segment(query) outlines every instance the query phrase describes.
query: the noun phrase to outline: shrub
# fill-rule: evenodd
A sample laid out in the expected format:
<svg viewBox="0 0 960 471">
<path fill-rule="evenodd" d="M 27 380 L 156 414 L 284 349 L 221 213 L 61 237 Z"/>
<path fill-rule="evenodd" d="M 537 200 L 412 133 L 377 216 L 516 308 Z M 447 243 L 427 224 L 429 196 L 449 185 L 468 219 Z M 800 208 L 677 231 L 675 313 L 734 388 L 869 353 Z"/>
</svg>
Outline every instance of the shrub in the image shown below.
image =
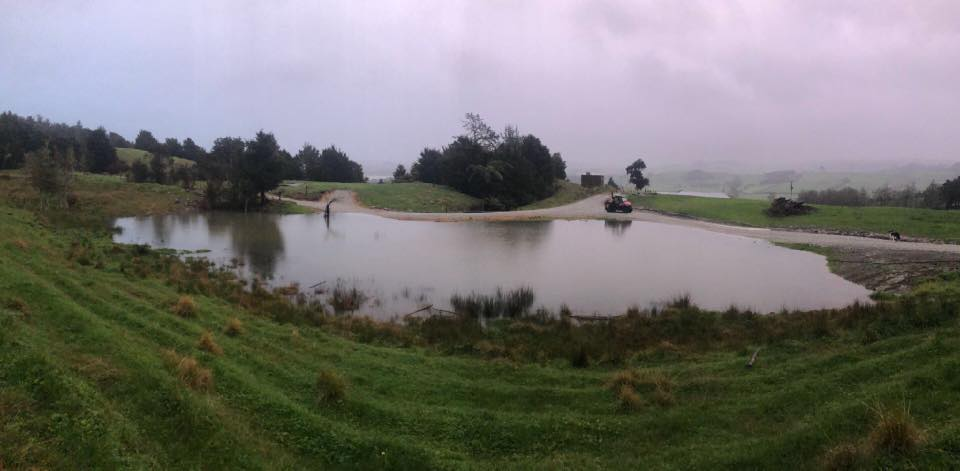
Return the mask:
<svg viewBox="0 0 960 471">
<path fill-rule="evenodd" d="M 821 465 L 823 469 L 832 471 L 851 470 L 860 468 L 865 458 L 865 454 L 863 448 L 854 443 L 842 443 L 829 449 L 824 455 L 821 460 Z"/>
<path fill-rule="evenodd" d="M 7 308 L 21 313 L 22 314 L 27 315 L 31 312 L 28 305 L 22 298 L 16 297 L 5 299 L 2 305 Z"/>
<path fill-rule="evenodd" d="M 173 312 L 179 316 L 186 318 L 193 317 L 196 315 L 197 307 L 195 302 L 191 296 L 184 295 L 179 298 L 173 308 Z"/>
<path fill-rule="evenodd" d="M 241 335 L 244 331 L 241 321 L 235 317 L 228 320 L 226 325 L 224 328 L 224 333 L 231 337 L 235 337 Z"/>
<path fill-rule="evenodd" d="M 341 402 L 346 396 L 347 383 L 339 374 L 331 370 L 321 370 L 316 381 L 317 397 L 318 401 L 322 403 L 337 402 Z"/>
<path fill-rule="evenodd" d="M 620 386 L 616 393 L 620 408 L 626 411 L 633 411 L 638 410 L 643 406 L 643 401 L 634 389 L 635 388 L 625 384 Z"/>
<path fill-rule="evenodd" d="M 357 310 L 366 300 L 366 295 L 354 286 L 348 288 L 341 280 L 338 280 L 335 287 L 332 291 L 328 301 L 335 311 L 340 312 Z"/>
<path fill-rule="evenodd" d="M 208 392 L 213 390 L 213 375 L 210 369 L 202 367 L 197 360 L 191 357 L 181 356 L 172 350 L 164 350 L 162 354 L 165 360 L 175 371 L 178 379 L 184 384 L 192 389 L 202 392 Z"/>
<path fill-rule="evenodd" d="M 907 406 L 891 410 L 879 404 L 874 410 L 877 420 L 868 438 L 871 448 L 875 451 L 896 454 L 906 454 L 917 450 L 922 442 L 922 433 L 915 423 Z"/>
<path fill-rule="evenodd" d="M 574 355 L 571 360 L 571 365 L 575 368 L 584 368 L 588 367 L 590 362 L 589 357 L 584 346 L 581 345 L 580 347 Z"/>
<path fill-rule="evenodd" d="M 615 392 L 622 406 L 624 406 L 625 396 L 625 390 L 633 391 L 635 395 L 641 392 L 647 392 L 651 395 L 653 402 L 664 407 L 675 404 L 676 400 L 673 394 L 674 382 L 663 372 L 656 370 L 649 370 L 639 371 L 631 369 L 618 371 L 605 383 L 605 387 Z M 625 399 L 632 400 L 632 396 Z M 631 409 L 633 405 L 627 404 Z M 640 400 L 639 394 L 636 400 Z"/>
<path fill-rule="evenodd" d="M 204 331 L 201 335 L 198 343 L 198 347 L 202 350 L 206 351 L 215 355 L 223 355 L 223 350 L 214 340 L 210 331 Z"/>
</svg>

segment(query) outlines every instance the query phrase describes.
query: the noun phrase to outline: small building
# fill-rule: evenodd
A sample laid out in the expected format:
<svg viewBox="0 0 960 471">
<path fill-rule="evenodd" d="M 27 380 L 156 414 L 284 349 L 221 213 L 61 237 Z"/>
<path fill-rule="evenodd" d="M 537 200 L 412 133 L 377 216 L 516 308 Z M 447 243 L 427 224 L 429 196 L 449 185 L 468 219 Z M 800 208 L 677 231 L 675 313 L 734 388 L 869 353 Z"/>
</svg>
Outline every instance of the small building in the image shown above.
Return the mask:
<svg viewBox="0 0 960 471">
<path fill-rule="evenodd" d="M 581 186 L 586 188 L 595 187 L 601 187 L 604 183 L 604 179 L 603 175 L 593 175 L 588 172 L 581 175 Z"/>
</svg>

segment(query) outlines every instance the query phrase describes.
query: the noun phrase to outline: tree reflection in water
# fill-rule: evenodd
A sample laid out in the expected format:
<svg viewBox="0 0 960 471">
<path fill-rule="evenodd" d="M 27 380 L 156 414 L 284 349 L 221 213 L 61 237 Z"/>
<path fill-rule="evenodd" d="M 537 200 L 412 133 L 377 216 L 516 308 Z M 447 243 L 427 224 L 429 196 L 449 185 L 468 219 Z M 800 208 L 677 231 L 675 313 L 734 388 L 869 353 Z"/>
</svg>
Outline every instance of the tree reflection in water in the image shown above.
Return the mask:
<svg viewBox="0 0 960 471">
<path fill-rule="evenodd" d="M 279 259 L 284 255 L 284 239 L 279 226 L 279 215 L 259 213 L 250 213 L 242 215 L 224 212 L 210 212 L 207 218 L 208 228 L 212 234 L 229 234 L 231 248 L 238 258 L 245 262 L 253 273 L 262 277 L 273 277 Z"/>
</svg>

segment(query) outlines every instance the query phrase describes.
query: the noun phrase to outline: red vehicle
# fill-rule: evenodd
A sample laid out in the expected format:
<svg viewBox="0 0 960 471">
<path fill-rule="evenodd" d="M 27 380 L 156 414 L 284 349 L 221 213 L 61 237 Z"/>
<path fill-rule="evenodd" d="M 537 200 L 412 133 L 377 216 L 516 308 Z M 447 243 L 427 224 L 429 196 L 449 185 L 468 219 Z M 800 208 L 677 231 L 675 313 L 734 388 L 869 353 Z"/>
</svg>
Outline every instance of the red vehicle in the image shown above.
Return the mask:
<svg viewBox="0 0 960 471">
<path fill-rule="evenodd" d="M 633 209 L 632 204 L 625 195 L 619 194 L 611 194 L 611 196 L 605 200 L 605 208 L 608 213 L 620 212 L 627 213 L 631 213 Z"/>
</svg>

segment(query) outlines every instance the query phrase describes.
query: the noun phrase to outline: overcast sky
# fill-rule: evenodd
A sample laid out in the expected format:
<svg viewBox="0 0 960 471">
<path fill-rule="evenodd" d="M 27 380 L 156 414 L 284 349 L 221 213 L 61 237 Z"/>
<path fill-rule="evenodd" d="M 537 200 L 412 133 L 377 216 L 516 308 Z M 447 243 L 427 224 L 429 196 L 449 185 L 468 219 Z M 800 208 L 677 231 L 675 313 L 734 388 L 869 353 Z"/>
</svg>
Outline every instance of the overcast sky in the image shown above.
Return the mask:
<svg viewBox="0 0 960 471">
<path fill-rule="evenodd" d="M 292 153 L 306 140 L 321 147 L 333 143 L 369 167 L 414 160 L 424 146 L 441 147 L 457 132 L 464 112 L 476 112 L 497 128 L 509 123 L 538 136 L 576 168 L 620 166 L 640 155 L 652 166 L 737 160 L 777 167 L 807 160 L 919 160 L 960 161 L 960 1 L 813 1 L 780 2 L 662 1 L 353 1 L 28 1 L 0 0 L 0 109 L 115 130 L 132 139 L 142 127 L 161 137 L 192 137 L 207 148 L 216 136 L 250 136 L 260 128 L 273 132 Z"/>
</svg>

